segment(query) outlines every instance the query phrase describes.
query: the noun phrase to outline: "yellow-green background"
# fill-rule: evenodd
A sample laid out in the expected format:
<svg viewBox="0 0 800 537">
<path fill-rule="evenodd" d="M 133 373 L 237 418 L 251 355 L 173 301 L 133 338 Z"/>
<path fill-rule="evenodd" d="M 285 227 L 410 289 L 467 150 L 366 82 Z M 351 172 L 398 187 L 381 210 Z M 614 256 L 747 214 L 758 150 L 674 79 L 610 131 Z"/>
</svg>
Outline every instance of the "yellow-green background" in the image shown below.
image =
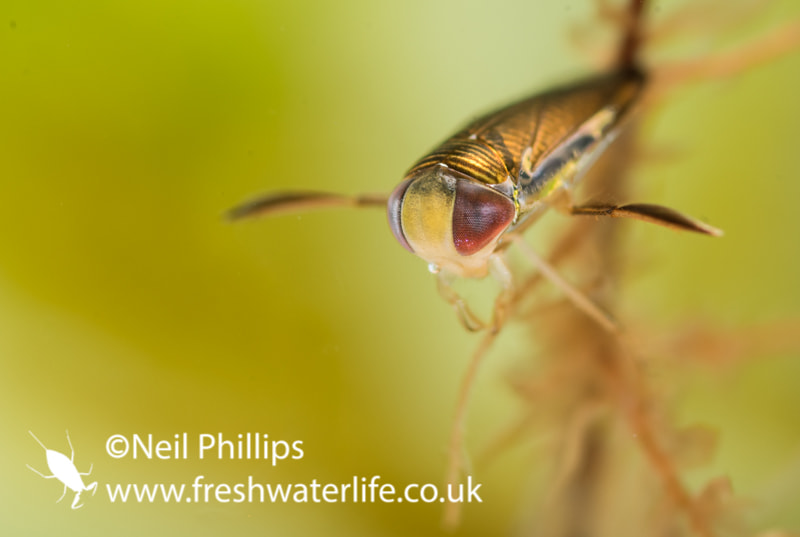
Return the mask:
<svg viewBox="0 0 800 537">
<path fill-rule="evenodd" d="M 325 2 L 193 1 L 79 2 L 4 0 L 0 4 L 0 410 L 0 526 L 4 535 L 400 535 L 438 535 L 440 505 L 110 505 L 103 490 L 76 512 L 69 510 L 72 494 L 54 506 L 62 486 L 31 474 L 25 463 L 46 472 L 44 454 L 26 432 L 31 428 L 50 448 L 66 453 L 65 428 L 70 430 L 80 471 L 94 463 L 93 479 L 106 482 L 184 482 L 198 474 L 233 483 L 251 474 L 270 482 L 349 481 L 353 475 L 380 475 L 387 483 L 440 482 L 456 387 L 476 338 L 465 333 L 437 294 L 423 263 L 395 244 L 381 211 L 327 212 L 230 225 L 219 218 L 225 209 L 258 192 L 289 188 L 382 192 L 390 190 L 415 159 L 474 114 L 589 69 L 567 42 L 570 23 L 591 20 L 591 2 Z M 728 232 L 717 241 L 654 229 L 638 230 L 635 260 L 647 266 L 625 297 L 626 310 L 645 312 L 668 330 L 672 323 L 696 314 L 734 324 L 800 316 L 798 232 L 800 228 L 800 56 L 799 52 L 732 79 L 682 90 L 647 127 L 647 136 L 677 155 L 639 172 L 640 196 L 702 216 Z M 684 379 L 681 420 L 715 423 L 723 433 L 721 448 L 708 474 L 728 473 L 742 496 L 771 498 L 754 515 L 758 524 L 800 527 L 800 357 L 795 353 Z M 109 434 L 151 434 L 165 439 L 181 433 L 257 433 L 304 442 L 305 458 L 271 467 L 262 463 L 111 460 L 103 450 Z M 529 472 L 548 466 L 523 445 L 480 474 L 484 503 L 466 508 L 464 535 L 509 534 L 524 517 Z M 502 375 L 524 356 L 524 339 L 512 331 L 492 355 L 479 383 L 470 419 L 469 448 L 478 449 L 514 416 L 516 406 Z M 737 46 L 800 12 L 795 2 L 784 0 L 725 38 L 712 38 L 713 28 L 677 40 L 673 51 L 690 55 Z M 674 11 L 672 3 L 658 1 L 659 16 Z"/>
</svg>

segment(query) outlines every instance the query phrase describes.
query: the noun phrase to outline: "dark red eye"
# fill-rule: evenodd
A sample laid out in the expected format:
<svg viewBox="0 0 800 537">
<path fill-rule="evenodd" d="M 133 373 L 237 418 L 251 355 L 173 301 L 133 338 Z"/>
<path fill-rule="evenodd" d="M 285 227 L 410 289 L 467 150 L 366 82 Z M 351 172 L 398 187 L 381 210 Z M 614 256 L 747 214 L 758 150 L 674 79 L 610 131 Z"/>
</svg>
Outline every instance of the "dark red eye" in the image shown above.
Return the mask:
<svg viewBox="0 0 800 537">
<path fill-rule="evenodd" d="M 405 193 L 412 179 L 407 179 L 399 184 L 392 193 L 388 201 L 387 208 L 387 215 L 391 231 L 400 244 L 410 252 L 414 252 L 406 239 L 402 229 L 401 217 L 402 203 Z"/>
<path fill-rule="evenodd" d="M 458 180 L 457 182 L 452 224 L 454 245 L 459 255 L 468 256 L 474 254 L 483 248 L 508 227 L 515 215 L 515 206 L 512 200 L 488 187 L 483 186 L 467 180 Z"/>
</svg>

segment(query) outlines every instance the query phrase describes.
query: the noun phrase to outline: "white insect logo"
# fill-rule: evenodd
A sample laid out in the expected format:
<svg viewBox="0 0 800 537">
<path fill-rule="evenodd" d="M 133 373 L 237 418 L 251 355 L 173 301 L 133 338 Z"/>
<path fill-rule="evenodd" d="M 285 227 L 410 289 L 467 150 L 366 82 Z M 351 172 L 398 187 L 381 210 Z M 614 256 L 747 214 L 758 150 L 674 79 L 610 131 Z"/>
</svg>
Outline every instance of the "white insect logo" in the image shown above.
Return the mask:
<svg viewBox="0 0 800 537">
<path fill-rule="evenodd" d="M 76 494 L 72 503 L 72 509 L 79 509 L 84 504 L 79 504 L 81 491 L 91 491 L 93 496 L 97 488 L 97 482 L 90 483 L 88 486 L 84 484 L 81 476 L 86 476 L 91 474 L 93 465 L 90 465 L 89 471 L 85 473 L 79 473 L 74 463 L 74 450 L 67 430 L 66 435 L 71 450 L 71 454 L 70 458 L 63 454 L 53 450 L 47 449 L 41 441 L 29 430 L 30 435 L 39 443 L 46 452 L 46 458 L 48 467 L 52 474 L 48 476 L 43 474 L 29 465 L 25 465 L 34 472 L 46 479 L 57 478 L 64 486 L 64 491 L 56 503 L 60 502 L 64 497 L 68 488 Z"/>
</svg>

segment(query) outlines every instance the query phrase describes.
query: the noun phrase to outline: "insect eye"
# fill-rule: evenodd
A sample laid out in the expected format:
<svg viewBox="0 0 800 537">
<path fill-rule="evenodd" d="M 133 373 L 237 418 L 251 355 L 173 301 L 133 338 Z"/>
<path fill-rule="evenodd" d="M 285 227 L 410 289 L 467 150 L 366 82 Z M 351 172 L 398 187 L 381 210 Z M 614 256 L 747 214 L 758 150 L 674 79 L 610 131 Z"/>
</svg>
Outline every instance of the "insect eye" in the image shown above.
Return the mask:
<svg viewBox="0 0 800 537">
<path fill-rule="evenodd" d="M 400 244 L 412 254 L 414 251 L 408 242 L 403 231 L 401 221 L 401 213 L 403 198 L 412 179 L 407 179 L 399 184 L 394 190 L 389 198 L 387 206 L 387 214 L 390 228 L 393 234 Z"/>
<path fill-rule="evenodd" d="M 514 202 L 507 197 L 487 187 L 465 180 L 458 180 L 456 188 L 456 193 L 452 221 L 453 239 L 456 250 L 460 255 L 467 256 L 477 253 L 507 228 L 514 218 L 516 210 Z"/>
</svg>

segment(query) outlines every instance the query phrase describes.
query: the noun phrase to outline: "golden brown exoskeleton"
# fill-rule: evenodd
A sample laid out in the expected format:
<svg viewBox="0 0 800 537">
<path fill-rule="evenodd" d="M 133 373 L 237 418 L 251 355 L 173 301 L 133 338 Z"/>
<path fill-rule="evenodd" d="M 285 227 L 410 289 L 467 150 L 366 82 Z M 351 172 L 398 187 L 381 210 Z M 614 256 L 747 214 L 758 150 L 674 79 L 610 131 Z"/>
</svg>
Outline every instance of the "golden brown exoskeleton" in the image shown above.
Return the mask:
<svg viewBox="0 0 800 537">
<path fill-rule="evenodd" d="M 646 84 L 646 75 L 632 66 L 609 74 L 600 75 L 533 96 L 478 118 L 415 163 L 389 197 L 378 195 L 351 196 L 311 192 L 291 192 L 271 194 L 235 208 L 228 214 L 231 219 L 283 211 L 338 206 L 386 206 L 391 231 L 402 246 L 428 262 L 431 271 L 439 274 L 440 291 L 447 301 L 456 308 L 464 325 L 473 330 L 484 326 L 448 286 L 453 277 L 482 278 L 493 269 L 507 287 L 510 278 L 502 257 L 504 246 L 551 206 L 578 215 L 630 217 L 671 227 L 714 235 L 721 234 L 718 230 L 667 208 L 649 204 L 572 206 L 570 193 L 583 174 L 614 138 L 627 117 L 638 103 Z"/>
<path fill-rule="evenodd" d="M 392 233 L 404 247 L 429 263 L 433 272 L 443 271 L 454 276 L 477 278 L 487 275 L 489 262 L 506 233 L 521 230 L 546 208 L 553 206 L 578 214 L 639 218 L 672 227 L 718 235 L 717 230 L 666 208 L 650 205 L 572 207 L 569 194 L 584 172 L 611 141 L 642 93 L 646 77 L 635 68 L 617 72 L 594 77 L 533 96 L 475 120 L 416 163 L 388 199 L 388 217 Z M 259 214 L 331 206 L 365 206 L 384 205 L 386 197 L 378 195 L 352 197 L 327 193 L 292 192 L 268 195 L 233 209 L 228 215 L 234 219 Z"/>
<path fill-rule="evenodd" d="M 639 71 L 630 70 L 592 78 L 579 83 L 539 94 L 480 118 L 450 138 L 414 165 L 388 200 L 388 215 L 391 229 L 401 244 L 430 263 L 435 271 L 442 270 L 462 277 L 482 277 L 486 275 L 489 259 L 495 252 L 504 234 L 525 226 L 530 218 L 553 204 L 564 204 L 564 198 L 583 173 L 614 137 L 617 128 L 641 94 L 645 79 Z"/>
<path fill-rule="evenodd" d="M 602 502 L 588 503 L 587 498 L 608 493 L 599 483 L 610 476 L 598 462 L 611 444 L 605 440 L 606 405 L 625 415 L 644 452 L 664 482 L 668 500 L 686 513 L 693 530 L 700 536 L 714 535 L 706 516 L 706 492 L 696 497 L 683 487 L 650 422 L 651 392 L 639 387 L 640 376 L 634 350 L 616 324 L 592 299 L 562 279 L 557 271 L 520 240 L 520 235 L 550 206 L 568 214 L 634 218 L 678 229 L 719 236 L 720 231 L 665 207 L 645 204 L 575 206 L 572 199 L 573 188 L 635 112 L 648 88 L 648 75 L 638 67 L 645 0 L 629 0 L 625 12 L 614 18 L 624 30 L 613 68 L 608 72 L 532 96 L 476 119 L 414 164 L 390 196 L 372 195 L 351 196 L 309 192 L 275 193 L 231 210 L 230 218 L 333 206 L 386 206 L 391 231 L 403 247 L 428 262 L 432 272 L 437 273 L 440 292 L 458 312 L 464 325 L 471 329 L 483 327 L 449 286 L 451 277 L 480 278 L 492 271 L 505 286 L 495 304 L 492 330 L 484 335 L 471 359 L 460 385 L 449 443 L 448 484 L 455 485 L 467 468 L 464 456 L 466 409 L 479 365 L 501 328 L 506 313 L 525 316 L 514 306 L 538 273 L 513 290 L 504 254 L 512 241 L 538 266 L 540 273 L 558 285 L 573 303 L 612 333 L 586 338 L 582 323 L 566 323 L 569 331 L 556 329 L 550 338 L 571 337 L 581 342 L 570 365 L 556 374 L 557 391 L 570 393 L 563 411 L 575 417 L 565 429 L 564 470 L 556 484 L 575 506 L 556 515 L 576 520 L 562 534 L 585 533 L 591 512 Z M 655 89 L 647 98 L 667 86 L 693 78 L 722 76 L 797 45 L 800 34 L 796 22 L 739 58 L 739 54 L 657 70 Z M 458 503 L 450 503 L 444 521 L 452 529 L 458 517 Z M 572 378 L 578 378 L 577 387 L 560 388 Z M 531 383 L 533 393 L 548 381 Z M 614 181 L 614 173 L 605 175 L 603 180 Z M 570 490 L 563 484 L 569 481 L 575 484 Z M 559 315 L 548 326 L 561 322 Z M 574 230 L 585 233 L 583 225 Z"/>
</svg>

